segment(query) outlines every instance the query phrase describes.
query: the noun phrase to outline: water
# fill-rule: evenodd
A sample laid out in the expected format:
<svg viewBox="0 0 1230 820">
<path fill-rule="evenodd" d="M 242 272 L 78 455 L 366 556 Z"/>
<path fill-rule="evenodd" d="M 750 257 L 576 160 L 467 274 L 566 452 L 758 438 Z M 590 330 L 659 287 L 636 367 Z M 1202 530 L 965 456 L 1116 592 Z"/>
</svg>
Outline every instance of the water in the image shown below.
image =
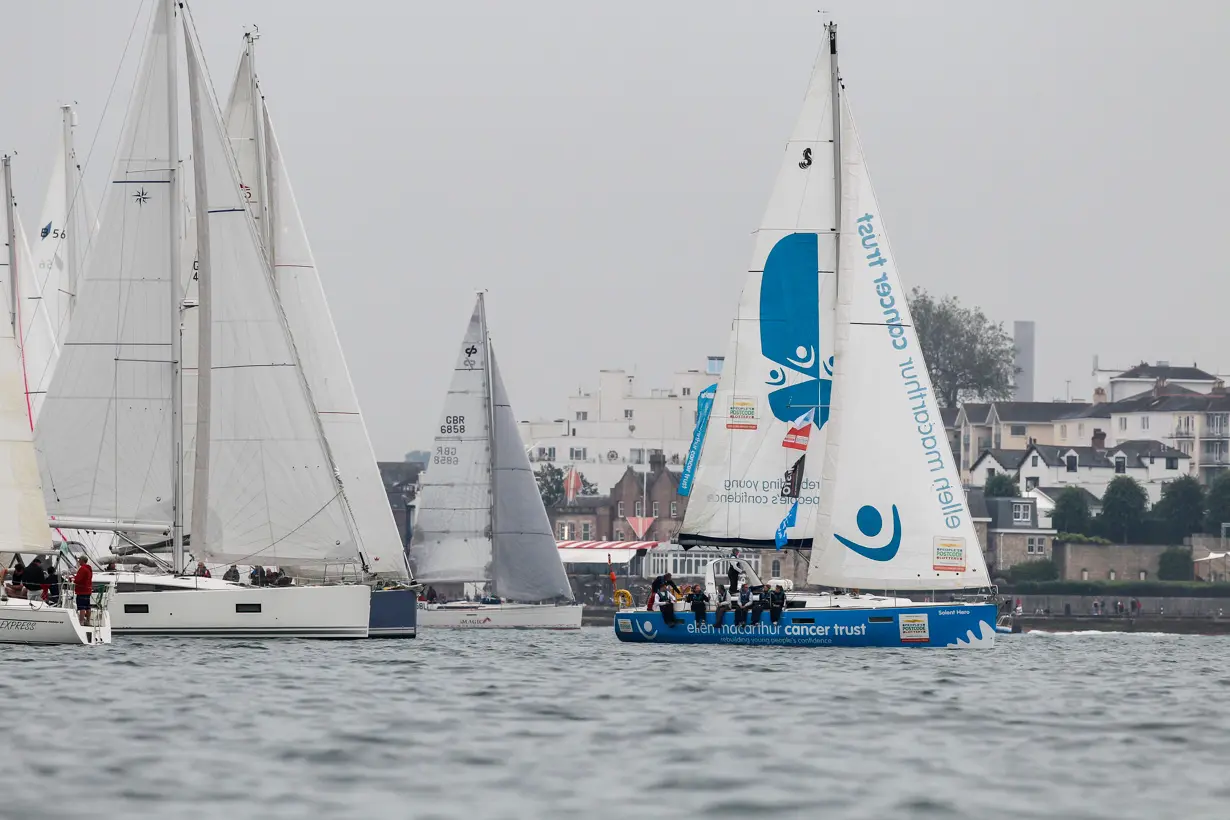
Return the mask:
<svg viewBox="0 0 1230 820">
<path fill-rule="evenodd" d="M 1225 818 L 1230 810 L 1230 639 L 1153 635 L 1025 635 L 1004 637 L 993 652 L 655 646 L 618 644 L 607 628 L 572 633 L 428 632 L 416 641 L 308 642 L 124 639 L 101 649 L 0 647 L 7 731 L 0 752 L 7 783 L 1 816 L 256 818 L 350 817 L 431 818 L 815 818 Z"/>
</svg>

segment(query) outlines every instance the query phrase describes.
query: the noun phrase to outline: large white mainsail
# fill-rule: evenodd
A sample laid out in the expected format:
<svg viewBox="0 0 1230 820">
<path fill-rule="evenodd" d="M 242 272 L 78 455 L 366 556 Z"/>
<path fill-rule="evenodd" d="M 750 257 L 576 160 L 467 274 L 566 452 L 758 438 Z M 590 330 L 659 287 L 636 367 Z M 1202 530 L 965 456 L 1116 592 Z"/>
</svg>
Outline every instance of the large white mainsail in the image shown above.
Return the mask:
<svg viewBox="0 0 1230 820">
<path fill-rule="evenodd" d="M 516 601 L 531 602 L 573 597 L 539 491 L 521 440 L 486 329 L 484 298 L 480 293 L 457 357 L 457 362 L 435 439 L 432 460 L 421 480 L 411 553 L 417 579 L 423 583 L 489 583 L 492 594 Z"/>
<path fill-rule="evenodd" d="M 262 561 L 299 566 L 354 563 L 358 552 L 344 499 L 323 441 L 313 407 L 251 215 L 246 207 L 220 116 L 190 31 L 186 38 L 192 113 L 200 294 L 197 428 L 195 450 L 192 529 L 194 555 L 220 563 Z"/>
<path fill-rule="evenodd" d="M 170 236 L 172 173 L 178 157 L 170 156 L 168 58 L 169 41 L 165 4 L 159 3 L 137 77 L 103 206 L 102 221 L 78 283 L 77 306 L 37 425 L 35 436 L 48 512 L 61 518 L 94 518 L 109 522 L 146 522 L 169 525 L 173 520 L 172 476 L 173 304 Z"/>
<path fill-rule="evenodd" d="M 903 590 L 987 587 L 987 570 L 949 446 L 880 211 L 874 195 L 854 121 L 843 92 L 841 111 L 842 199 L 835 356 L 829 436 L 824 458 L 820 514 L 807 577 L 810 583 L 844 587 Z"/>
<path fill-rule="evenodd" d="M 240 189 L 260 227 L 267 226 L 273 233 L 264 235 L 268 254 L 272 260 L 277 294 L 289 327 L 329 451 L 344 491 L 360 546 L 373 573 L 408 578 L 405 555 L 369 437 L 280 150 L 263 98 L 258 92 L 252 62 L 252 34 L 248 36 L 225 116 L 225 124 L 243 184 Z"/>
<path fill-rule="evenodd" d="M 679 537 L 681 544 L 770 545 L 808 546 L 818 504 L 818 481 L 828 410 L 832 340 L 833 271 L 836 233 L 832 132 L 832 99 L 826 53 L 816 64 L 798 119 L 787 143 L 770 200 L 756 236 L 755 248 L 735 320 L 724 366 L 705 432 L 694 484 Z"/>
</svg>

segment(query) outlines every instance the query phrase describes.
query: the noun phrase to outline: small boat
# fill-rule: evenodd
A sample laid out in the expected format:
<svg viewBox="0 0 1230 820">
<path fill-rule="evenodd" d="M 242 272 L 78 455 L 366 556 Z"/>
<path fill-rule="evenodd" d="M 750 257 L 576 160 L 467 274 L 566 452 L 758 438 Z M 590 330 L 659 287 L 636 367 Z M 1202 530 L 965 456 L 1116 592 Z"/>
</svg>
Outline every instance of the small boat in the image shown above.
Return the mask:
<svg viewBox="0 0 1230 820">
<path fill-rule="evenodd" d="M 580 629 L 582 606 L 575 603 L 550 524 L 513 415 L 488 334 L 484 296 L 480 292 L 458 353 L 457 362 L 434 444 L 431 461 L 422 477 L 410 554 L 418 583 L 436 587 L 454 602 L 422 604 L 419 614 L 420 627 Z M 458 600 L 480 585 L 487 593 L 476 603 Z"/>
<path fill-rule="evenodd" d="M 932 387 L 839 71 L 836 29 L 831 23 L 760 227 L 720 381 L 698 397 L 697 430 L 681 484 L 691 496 L 678 539 L 682 546 L 810 550 L 808 584 L 839 590 L 949 591 L 990 588 L 985 562 L 945 435 Z M 920 603 L 904 597 L 833 593 L 790 596 L 776 623 L 764 612 L 755 624 L 712 623 L 712 610 L 700 621 L 687 611 L 669 628 L 660 613 L 625 609 L 614 614 L 615 636 L 629 642 L 774 644 L 832 646 L 993 647 L 997 606 L 982 602 Z M 706 573 L 713 584 L 715 567 L 732 560 L 753 589 L 762 583 L 745 560 L 735 558 L 712 561 Z"/>
<path fill-rule="evenodd" d="M 1013 615 L 1001 615 L 996 622 L 995 630 L 997 634 L 1013 634 Z"/>
</svg>

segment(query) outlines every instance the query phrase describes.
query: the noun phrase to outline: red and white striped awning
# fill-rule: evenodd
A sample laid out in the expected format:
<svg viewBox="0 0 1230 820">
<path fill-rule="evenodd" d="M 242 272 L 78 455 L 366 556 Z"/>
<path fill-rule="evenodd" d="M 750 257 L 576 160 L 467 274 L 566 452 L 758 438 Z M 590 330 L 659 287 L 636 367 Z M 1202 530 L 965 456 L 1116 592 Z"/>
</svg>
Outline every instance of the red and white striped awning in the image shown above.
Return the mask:
<svg viewBox="0 0 1230 820">
<path fill-rule="evenodd" d="M 560 549 L 581 550 L 632 550 L 651 549 L 658 546 L 659 542 L 655 541 L 558 541 L 556 546 Z"/>
<path fill-rule="evenodd" d="M 660 545 L 658 541 L 558 541 L 557 545 L 561 561 L 566 564 L 579 563 L 607 563 L 609 557 L 611 564 L 627 564 L 642 550 L 650 550 Z"/>
</svg>

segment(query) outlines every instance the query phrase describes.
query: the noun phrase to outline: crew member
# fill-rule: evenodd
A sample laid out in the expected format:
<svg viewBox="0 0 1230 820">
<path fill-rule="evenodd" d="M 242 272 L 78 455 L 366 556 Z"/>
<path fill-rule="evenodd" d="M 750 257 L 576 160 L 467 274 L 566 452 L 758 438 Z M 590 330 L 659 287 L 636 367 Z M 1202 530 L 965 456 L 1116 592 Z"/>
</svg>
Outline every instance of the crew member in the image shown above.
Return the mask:
<svg viewBox="0 0 1230 820">
<path fill-rule="evenodd" d="M 240 575 L 236 565 L 232 563 L 224 574 L 223 579 L 225 581 L 236 583 L 240 582 Z"/>
<path fill-rule="evenodd" d="M 730 597 L 725 586 L 717 584 L 715 617 L 714 622 L 715 629 L 720 629 L 725 613 L 731 610 Z"/>
<path fill-rule="evenodd" d="M 653 580 L 651 584 L 651 590 L 647 604 L 647 610 L 652 612 L 655 600 L 660 598 L 659 593 L 668 587 L 678 594 L 680 591 L 678 587 L 673 581 L 671 573 L 667 572 Z"/>
<path fill-rule="evenodd" d="M 42 587 L 45 581 L 46 575 L 39 557 L 35 557 L 25 569 L 23 576 L 23 585 L 26 591 L 28 601 L 41 601 L 43 591 Z"/>
<path fill-rule="evenodd" d="M 769 610 L 771 623 L 778 624 L 786 602 L 786 595 L 782 585 L 778 584 L 769 595 Z"/>
<path fill-rule="evenodd" d="M 667 626 L 672 628 L 677 623 L 674 610 L 674 599 L 671 593 L 671 588 L 678 588 L 668 581 L 659 587 L 655 593 L 652 593 L 657 597 L 659 609 Z"/>
<path fill-rule="evenodd" d="M 738 597 L 734 604 L 734 623 L 737 625 L 742 624 L 746 625 L 748 613 L 752 610 L 752 595 L 748 584 L 744 583 L 739 592 Z"/>
<path fill-rule="evenodd" d="M 702 628 L 706 622 L 706 615 L 708 607 L 709 596 L 705 593 L 699 585 L 693 585 L 692 590 L 688 597 L 697 627 Z"/>
<path fill-rule="evenodd" d="M 92 604 L 91 596 L 93 591 L 92 574 L 92 569 L 89 565 L 87 555 L 81 554 L 78 560 L 79 565 L 73 580 L 79 623 L 83 626 L 88 626 L 90 611 Z"/>
<path fill-rule="evenodd" d="M 755 593 L 752 597 L 751 614 L 751 620 L 753 625 L 758 625 L 761 621 L 763 612 L 768 608 L 768 596 L 769 590 L 767 585 L 762 585 Z"/>
<path fill-rule="evenodd" d="M 198 561 L 194 574 L 197 577 L 211 578 L 211 573 L 203 561 Z"/>
<path fill-rule="evenodd" d="M 732 559 L 728 568 L 727 574 L 729 582 L 729 588 L 732 594 L 739 589 L 739 576 L 740 574 L 737 562 Z"/>
</svg>

